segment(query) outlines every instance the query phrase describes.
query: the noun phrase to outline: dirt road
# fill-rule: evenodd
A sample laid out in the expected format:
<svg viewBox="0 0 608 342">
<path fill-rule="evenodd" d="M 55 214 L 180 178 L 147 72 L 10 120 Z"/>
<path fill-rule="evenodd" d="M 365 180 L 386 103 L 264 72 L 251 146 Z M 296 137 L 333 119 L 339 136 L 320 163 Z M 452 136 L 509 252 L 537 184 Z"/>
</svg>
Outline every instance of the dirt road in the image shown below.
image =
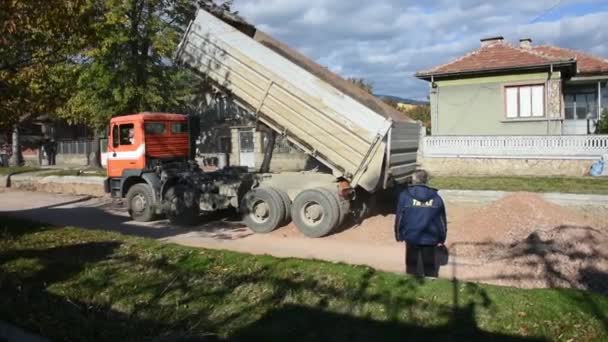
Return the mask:
<svg viewBox="0 0 608 342">
<path fill-rule="evenodd" d="M 523 287 L 554 287 L 558 286 L 588 288 L 604 292 L 608 273 L 608 255 L 599 249 L 599 245 L 608 243 L 607 208 L 578 208 L 574 210 L 551 205 L 531 195 L 522 194 L 487 206 L 448 202 L 449 239 L 450 256 L 448 264 L 439 269 L 441 277 Z M 276 256 L 316 259 L 360 265 L 367 265 L 377 269 L 394 272 L 403 272 L 404 245 L 393 240 L 393 215 L 378 215 L 333 235 L 320 239 L 306 239 L 291 225 L 281 228 L 270 234 L 256 235 L 237 221 L 225 218 L 209 217 L 198 226 L 185 229 L 172 227 L 165 221 L 144 224 L 131 221 L 123 207 L 109 199 L 57 194 L 5 190 L 0 193 L 0 213 L 60 225 L 67 225 L 115 231 L 190 246 Z M 582 246 L 567 244 L 571 239 L 581 242 Z"/>
</svg>

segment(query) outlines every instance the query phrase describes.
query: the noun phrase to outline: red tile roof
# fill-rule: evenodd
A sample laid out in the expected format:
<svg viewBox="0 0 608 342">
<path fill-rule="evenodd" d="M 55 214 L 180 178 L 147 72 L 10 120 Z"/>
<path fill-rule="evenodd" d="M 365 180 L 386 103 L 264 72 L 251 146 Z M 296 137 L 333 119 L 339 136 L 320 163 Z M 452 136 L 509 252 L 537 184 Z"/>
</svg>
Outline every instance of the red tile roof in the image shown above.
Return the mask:
<svg viewBox="0 0 608 342">
<path fill-rule="evenodd" d="M 423 71 L 417 73 L 418 77 L 425 78 L 425 76 L 473 72 L 481 72 L 548 65 L 554 63 L 566 63 L 576 61 L 579 73 L 587 74 L 590 73 L 603 73 L 608 72 L 608 60 L 577 51 L 551 46 L 540 46 L 528 48 L 516 47 L 503 41 L 498 41 L 489 44 L 445 64 Z"/>
<path fill-rule="evenodd" d="M 608 59 L 603 58 L 579 51 L 547 45 L 533 47 L 532 49 L 536 52 L 561 58 L 575 58 L 577 62 L 577 73 L 582 74 L 595 74 L 608 73 Z"/>
</svg>

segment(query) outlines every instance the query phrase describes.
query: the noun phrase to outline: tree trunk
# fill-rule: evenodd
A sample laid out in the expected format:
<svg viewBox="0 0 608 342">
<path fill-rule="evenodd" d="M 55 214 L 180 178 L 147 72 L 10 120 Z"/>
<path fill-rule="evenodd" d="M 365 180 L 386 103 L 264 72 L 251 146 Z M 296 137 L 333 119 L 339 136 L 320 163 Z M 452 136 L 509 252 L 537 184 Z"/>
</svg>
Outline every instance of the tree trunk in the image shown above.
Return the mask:
<svg viewBox="0 0 608 342">
<path fill-rule="evenodd" d="M 21 149 L 19 135 L 19 128 L 17 124 L 16 123 L 13 127 L 12 136 L 12 154 L 9 162 L 11 166 L 20 166 L 22 161 L 21 156 Z"/>
<path fill-rule="evenodd" d="M 100 168 L 102 167 L 101 162 L 100 141 L 100 135 L 99 131 L 95 128 L 94 133 L 93 139 L 92 150 L 91 154 L 89 157 L 89 166 L 93 167 Z"/>
<path fill-rule="evenodd" d="M 268 143 L 267 143 L 262 164 L 260 168 L 260 173 L 268 173 L 270 170 L 270 165 L 274 149 L 276 138 L 276 132 L 271 130 L 269 130 L 268 135 Z"/>
</svg>

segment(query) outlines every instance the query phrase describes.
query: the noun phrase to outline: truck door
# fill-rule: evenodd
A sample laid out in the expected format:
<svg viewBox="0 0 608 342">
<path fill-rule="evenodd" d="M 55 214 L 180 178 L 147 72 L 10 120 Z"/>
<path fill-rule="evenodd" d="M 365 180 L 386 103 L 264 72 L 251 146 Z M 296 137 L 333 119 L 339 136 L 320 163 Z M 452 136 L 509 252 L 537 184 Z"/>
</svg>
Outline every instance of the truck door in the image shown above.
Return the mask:
<svg viewBox="0 0 608 342">
<path fill-rule="evenodd" d="M 135 123 L 113 123 L 111 131 L 111 142 L 108 146 L 108 175 L 111 177 L 122 177 L 124 170 L 142 170 L 145 166 L 145 146 L 143 136 L 140 127 L 137 127 Z"/>
</svg>

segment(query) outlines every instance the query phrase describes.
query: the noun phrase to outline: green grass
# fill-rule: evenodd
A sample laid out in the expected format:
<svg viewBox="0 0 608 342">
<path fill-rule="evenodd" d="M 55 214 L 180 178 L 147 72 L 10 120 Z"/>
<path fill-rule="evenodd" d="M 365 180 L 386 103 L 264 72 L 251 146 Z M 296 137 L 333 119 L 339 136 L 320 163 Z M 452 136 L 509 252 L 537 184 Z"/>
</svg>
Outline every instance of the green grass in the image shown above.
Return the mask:
<svg viewBox="0 0 608 342">
<path fill-rule="evenodd" d="M 370 268 L 295 259 L 286 259 L 189 248 L 106 232 L 66 227 L 53 227 L 0 217 L 0 319 L 55 340 L 112 341 L 148 340 L 175 341 L 185 339 L 207 340 L 282 341 L 290 340 L 381 341 L 448 341 L 452 340 L 479 341 L 605 341 L 608 337 L 608 297 L 574 290 L 528 290 L 453 282 L 443 280 L 423 281 L 397 274 L 378 272 Z"/>
<path fill-rule="evenodd" d="M 106 177 L 106 170 L 102 168 L 86 168 L 82 169 L 66 169 L 56 170 L 48 172 L 40 175 L 42 176 L 102 176 Z"/>
<path fill-rule="evenodd" d="M 608 194 L 608 178 L 574 177 L 433 177 L 430 182 L 431 186 L 441 189 L 478 190 L 515 191 L 540 192 L 583 193 L 586 194 Z"/>
<path fill-rule="evenodd" d="M 38 168 L 26 166 L 22 167 L 0 167 L 0 175 L 16 174 L 21 173 L 37 171 L 40 169 Z"/>
</svg>

